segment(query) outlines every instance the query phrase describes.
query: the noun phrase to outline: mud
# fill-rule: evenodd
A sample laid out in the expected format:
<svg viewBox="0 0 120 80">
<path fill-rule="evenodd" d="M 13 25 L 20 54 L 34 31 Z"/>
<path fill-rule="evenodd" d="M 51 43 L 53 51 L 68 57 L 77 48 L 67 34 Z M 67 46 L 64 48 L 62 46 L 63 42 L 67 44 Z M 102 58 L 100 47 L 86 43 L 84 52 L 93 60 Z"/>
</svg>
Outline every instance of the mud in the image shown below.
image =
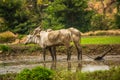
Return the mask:
<svg viewBox="0 0 120 80">
<path fill-rule="evenodd" d="M 82 45 L 83 56 L 83 60 L 82 61 L 78 61 L 76 52 L 77 54 L 75 47 L 72 47 L 72 52 L 71 61 L 68 62 L 67 59 L 66 61 L 67 57 L 66 52 L 64 47 L 61 47 L 57 48 L 57 61 L 53 63 L 49 52 L 47 52 L 46 59 L 45 63 L 43 60 L 42 50 L 39 47 L 35 46 L 26 46 L 14 45 L 10 45 L 11 50 L 7 52 L 4 52 L 0 53 L 0 74 L 13 73 L 17 73 L 21 71 L 22 69 L 27 68 L 31 69 L 37 66 L 41 66 L 45 67 L 58 71 L 65 70 L 69 70 L 74 72 L 77 71 L 89 71 L 104 70 L 108 70 L 112 67 L 120 66 L 120 45 Z M 95 57 L 100 56 L 105 52 L 110 49 L 111 47 L 112 49 L 112 50 L 106 54 L 103 60 L 97 61 L 94 60 Z"/>
<path fill-rule="evenodd" d="M 120 55 L 109 55 L 104 57 L 104 60 L 98 61 L 96 61 L 84 55 L 83 54 L 83 59 L 82 61 L 78 61 L 77 58 L 77 56 L 76 55 L 72 55 L 72 57 L 71 61 L 67 62 L 69 61 L 66 61 L 66 57 L 68 56 L 64 55 L 59 55 L 57 56 L 57 60 L 56 62 L 52 62 L 51 58 L 48 54 L 46 57 L 46 61 L 44 62 L 43 63 L 42 55 L 38 55 L 40 56 L 17 56 L 13 58 L 14 57 L 8 58 L 10 59 L 1 60 L 0 63 L 0 74 L 13 73 L 17 73 L 21 71 L 22 69 L 27 68 L 31 69 L 37 66 L 41 66 L 46 67 L 50 69 L 57 70 L 55 71 L 67 70 L 75 72 L 76 71 L 83 71 L 81 72 L 89 71 L 104 70 L 108 70 L 112 67 L 116 66 L 120 66 Z M 92 56 L 90 57 L 94 57 L 96 56 Z"/>
<path fill-rule="evenodd" d="M 9 51 L 1 52 L 0 53 L 0 58 L 3 57 L 17 56 L 24 55 L 32 55 L 32 56 L 41 54 L 42 53 L 42 49 L 37 45 L 33 45 L 29 46 L 31 45 L 24 46 L 26 45 L 22 45 L 18 44 L 20 45 L 6 45 L 10 47 L 10 50 Z M 107 54 L 112 55 L 120 55 L 120 44 L 112 44 L 110 45 L 82 45 L 82 50 L 83 54 L 94 55 L 99 55 L 103 53 L 111 48 L 113 49 Z M 66 50 L 65 47 L 61 46 L 63 47 L 57 47 L 57 55 L 61 55 L 66 54 Z M 71 48 L 72 54 L 76 55 L 77 54 L 76 49 L 74 46 Z M 46 54 L 50 55 L 49 52 Z"/>
</svg>

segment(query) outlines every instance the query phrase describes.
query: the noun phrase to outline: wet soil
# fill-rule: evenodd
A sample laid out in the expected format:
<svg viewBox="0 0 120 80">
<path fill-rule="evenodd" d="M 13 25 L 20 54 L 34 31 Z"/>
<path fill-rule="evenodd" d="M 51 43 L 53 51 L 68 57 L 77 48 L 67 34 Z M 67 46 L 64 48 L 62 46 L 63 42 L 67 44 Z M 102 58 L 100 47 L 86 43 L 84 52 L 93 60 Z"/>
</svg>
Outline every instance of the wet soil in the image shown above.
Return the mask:
<svg viewBox="0 0 120 80">
<path fill-rule="evenodd" d="M 111 55 L 104 57 L 104 60 L 98 61 L 96 61 L 84 55 L 83 54 L 83 59 L 82 61 L 78 61 L 76 55 L 72 55 L 72 57 L 71 61 L 66 61 L 66 55 L 58 55 L 57 58 L 58 58 L 56 62 L 52 62 L 51 59 L 51 58 L 48 54 L 46 57 L 46 61 L 44 62 L 42 58 L 42 55 L 38 55 L 40 56 L 16 56 L 16 58 L 12 58 L 11 56 L 11 59 L 8 59 L 0 61 L 0 74 L 13 73 L 19 72 L 23 69 L 25 68 L 29 68 L 29 69 L 33 68 L 37 66 L 41 66 L 45 67 L 59 71 L 64 70 L 77 71 L 79 70 L 84 71 L 88 71 L 103 70 L 107 70 L 111 67 L 118 66 L 120 66 L 120 55 Z M 94 57 L 96 56 L 91 56 Z"/>
</svg>

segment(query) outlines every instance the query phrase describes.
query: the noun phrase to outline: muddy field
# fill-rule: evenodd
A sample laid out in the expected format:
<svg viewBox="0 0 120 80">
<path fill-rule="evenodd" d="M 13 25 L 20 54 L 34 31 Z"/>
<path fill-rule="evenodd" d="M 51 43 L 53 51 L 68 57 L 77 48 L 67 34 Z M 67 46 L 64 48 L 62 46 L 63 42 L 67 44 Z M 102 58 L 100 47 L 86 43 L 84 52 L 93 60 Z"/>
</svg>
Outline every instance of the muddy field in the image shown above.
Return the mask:
<svg viewBox="0 0 120 80">
<path fill-rule="evenodd" d="M 105 70 L 107 70 L 112 67 L 116 66 L 120 66 L 120 45 L 82 45 L 83 55 L 83 59 L 82 61 L 78 61 L 77 58 L 76 51 L 74 47 L 72 48 L 72 52 L 71 61 L 67 62 L 66 57 L 67 59 L 67 56 L 63 47 L 58 49 L 57 50 L 57 61 L 53 63 L 51 57 L 49 53 L 47 53 L 46 60 L 46 62 L 43 62 L 42 50 L 41 52 L 41 50 L 30 52 L 26 51 L 28 47 L 27 48 L 25 47 L 15 46 L 11 46 L 14 51 L 2 53 L 0 55 L 0 74 L 12 73 L 19 72 L 23 69 L 26 68 L 30 68 L 30 69 L 37 66 L 42 66 L 59 71 L 59 70 L 63 70 L 78 71 L 78 70 L 85 71 Z M 106 52 L 107 52 L 107 56 L 106 54 L 104 58 L 103 56 L 103 60 L 97 61 L 94 60 L 95 57 L 100 56 L 105 53 Z M 113 49 L 111 51 L 107 51 L 111 48 Z"/>
</svg>

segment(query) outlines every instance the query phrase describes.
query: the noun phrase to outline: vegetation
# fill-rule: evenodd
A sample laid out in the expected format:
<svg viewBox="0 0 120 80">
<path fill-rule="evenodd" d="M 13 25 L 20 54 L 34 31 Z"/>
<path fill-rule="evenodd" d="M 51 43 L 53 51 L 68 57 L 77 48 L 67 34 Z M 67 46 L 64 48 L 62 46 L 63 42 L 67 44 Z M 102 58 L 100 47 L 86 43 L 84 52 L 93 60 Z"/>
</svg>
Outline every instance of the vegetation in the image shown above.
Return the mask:
<svg viewBox="0 0 120 80">
<path fill-rule="evenodd" d="M 15 73 L 11 73 L 13 74 L 9 73 L 7 74 L 1 74 L 0 76 L 0 80 L 15 80 L 15 78 L 17 74 Z"/>
<path fill-rule="evenodd" d="M 120 18 L 120 0 L 117 0 L 117 14 L 115 16 L 116 27 L 120 28 L 120 22 L 119 24 Z"/>
<path fill-rule="evenodd" d="M 53 71 L 45 68 L 37 67 L 31 70 L 29 69 L 25 69 L 23 70 L 18 74 L 13 73 L 15 74 L 6 74 L 0 75 L 0 80 L 29 80 L 27 79 L 32 80 L 119 80 L 120 78 L 119 73 L 120 75 L 120 67 L 116 67 L 112 68 L 109 70 L 102 71 L 88 72 L 79 72 L 81 71 L 76 72 L 64 71 L 58 71 L 60 72 L 56 71 Z"/>
<path fill-rule="evenodd" d="M 120 36 L 98 36 L 96 35 L 100 35 L 109 34 L 104 31 L 108 30 L 115 29 L 120 29 L 120 0 L 0 0 L 0 43 L 8 42 L 10 42 L 16 39 L 16 38 L 21 39 L 27 34 L 31 33 L 36 27 L 40 26 L 46 29 L 48 28 L 57 29 L 65 28 L 74 27 L 78 29 L 82 32 L 94 31 L 99 30 L 104 30 L 103 32 L 95 33 L 96 36 L 91 37 L 92 33 L 91 35 L 90 33 L 90 37 L 82 37 L 81 43 L 84 44 L 120 44 Z M 6 74 L 0 75 L 0 80 L 120 80 L 120 75 L 119 77 L 120 71 L 120 67 L 109 69 L 111 70 L 103 71 L 87 72 L 83 72 L 77 71 L 79 72 L 62 71 L 58 71 L 60 72 L 50 70 L 42 67 L 36 67 L 36 68 L 29 70 L 31 69 L 25 69 L 23 70 L 19 73 L 10 74 Z M 20 49 L 20 53 L 24 53 L 25 50 L 28 50 L 30 53 L 34 51 L 41 50 L 40 47 L 32 44 L 26 45 L 28 46 L 21 45 L 12 47 L 7 45 L 2 45 L 0 44 L 0 53 L 3 53 L 12 51 L 15 53 L 19 52 Z M 119 30 L 115 33 L 109 33 L 115 35 L 119 35 Z M 17 36 L 15 35 L 12 32 L 19 35 Z M 63 48 L 60 49 L 63 51 Z"/>
<path fill-rule="evenodd" d="M 89 36 L 85 37 L 82 37 L 81 40 L 81 44 L 84 44 L 82 45 L 87 44 L 102 44 L 100 45 L 105 44 L 120 44 L 120 36 Z M 42 51 L 40 47 L 38 45 L 32 44 L 27 44 L 29 45 L 24 46 L 26 45 L 14 45 L 15 47 L 16 52 L 17 51 L 19 51 L 24 50 L 22 51 L 26 50 L 27 47 L 28 52 L 31 52 L 29 53 L 34 52 L 39 50 Z M 7 45 L 0 45 L 0 50 L 5 52 L 6 51 L 11 51 L 12 48 L 14 50 L 15 49 L 11 47 Z M 62 46 L 60 49 L 62 51 L 64 51 Z"/>
<path fill-rule="evenodd" d="M 9 46 L 5 45 L 0 45 L 0 51 L 4 52 L 8 52 L 12 50 L 11 49 Z"/>
<path fill-rule="evenodd" d="M 119 80 L 120 78 L 119 73 L 120 75 L 120 68 L 119 67 L 117 68 L 113 68 L 109 70 L 102 71 L 88 72 L 70 72 L 66 71 L 56 72 L 56 74 L 53 80 Z"/>
<path fill-rule="evenodd" d="M 88 8 L 87 1 L 88 0 L 80 0 L 82 1 L 76 0 L 68 0 L 70 1 L 64 0 L 56 0 L 50 4 L 45 10 L 45 11 L 47 14 L 47 16 L 45 16 L 45 20 L 42 21 L 44 22 L 43 25 L 44 26 L 47 28 L 50 28 L 48 27 L 55 29 L 63 28 L 67 28 L 73 26 L 77 28 L 82 30 L 83 31 L 87 31 L 89 29 L 90 25 L 90 17 L 91 17 L 93 13 L 92 9 L 91 11 L 87 10 L 84 9 Z"/>
<path fill-rule="evenodd" d="M 120 36 L 92 36 L 88 37 L 83 37 L 81 41 L 82 44 L 120 44 Z"/>
<path fill-rule="evenodd" d="M 28 0 L 0 0 L 0 18 L 2 18 L 2 20 L 5 20 L 1 23 L 4 24 L 0 26 L 1 27 L 0 31 L 4 31 L 9 30 L 13 32 L 22 34 L 27 33 L 29 33 L 29 29 L 31 29 L 36 26 L 38 20 L 38 18 L 36 22 L 36 19 L 33 17 L 32 17 L 34 14 L 35 13 L 31 10 L 27 8 L 29 8 L 27 4 L 28 4 L 27 1 Z M 37 18 L 37 13 L 36 16 Z M 31 17 L 33 18 L 30 18 Z"/>
<path fill-rule="evenodd" d="M 0 52 L 2 52 L 0 55 L 4 54 L 4 56 L 7 52 L 8 53 L 11 55 L 12 54 L 17 55 L 21 55 L 18 53 L 24 54 L 25 52 L 26 56 L 28 54 L 32 54 L 34 52 L 38 53 L 36 52 L 40 53 L 42 50 L 38 45 L 32 44 L 25 45 L 21 44 L 12 46 L 14 45 L 6 45 L 0 44 Z"/>
<path fill-rule="evenodd" d="M 90 31 L 101 30 L 116 29 L 120 29 L 120 23 L 119 25 L 120 15 L 120 8 L 119 4 L 120 4 L 119 0 L 80 0 L 56 0 L 16 0 L 0 0 L 0 32 L 6 31 L 9 30 L 15 33 L 23 34 L 27 34 L 31 32 L 32 30 L 41 25 L 43 27 L 46 29 L 49 28 L 58 29 L 62 28 L 75 27 L 79 29 L 79 30 L 83 32 Z"/>
<path fill-rule="evenodd" d="M 15 80 L 52 80 L 53 75 L 53 71 L 43 67 L 35 67 L 37 68 L 33 68 L 32 70 L 29 69 L 25 69 L 20 72 L 16 77 Z"/>
<path fill-rule="evenodd" d="M 32 44 L 30 44 L 26 45 L 30 47 L 28 50 L 28 52 L 33 52 L 38 51 L 42 51 L 42 50 L 38 45 Z"/>
<path fill-rule="evenodd" d="M 10 42 L 15 40 L 16 36 L 16 35 L 9 31 L 5 31 L 7 32 L 0 33 L 0 43 L 6 42 Z"/>
</svg>

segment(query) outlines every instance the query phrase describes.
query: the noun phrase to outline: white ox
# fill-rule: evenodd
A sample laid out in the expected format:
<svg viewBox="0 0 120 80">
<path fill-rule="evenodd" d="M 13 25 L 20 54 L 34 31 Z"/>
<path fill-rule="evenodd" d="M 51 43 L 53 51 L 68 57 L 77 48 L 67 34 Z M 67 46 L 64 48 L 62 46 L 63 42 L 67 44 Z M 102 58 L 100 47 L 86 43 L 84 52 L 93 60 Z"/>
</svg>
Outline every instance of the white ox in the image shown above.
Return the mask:
<svg viewBox="0 0 120 80">
<path fill-rule="evenodd" d="M 75 28 L 71 28 L 58 30 L 51 30 L 45 31 L 40 28 L 36 28 L 33 33 L 33 35 L 28 35 L 28 37 L 25 43 L 31 43 L 31 42 L 39 44 L 43 50 L 44 61 L 45 59 L 46 50 L 44 49 L 48 48 L 51 54 L 53 60 L 56 60 L 56 53 L 55 49 L 56 51 L 55 46 L 58 45 L 62 45 L 66 46 L 67 50 L 67 56 L 68 54 L 67 60 L 70 60 L 71 56 L 70 47 L 70 42 L 73 41 L 77 50 L 78 54 L 78 61 L 81 57 L 82 60 L 82 50 L 80 45 L 81 35 L 80 31 Z"/>
</svg>

